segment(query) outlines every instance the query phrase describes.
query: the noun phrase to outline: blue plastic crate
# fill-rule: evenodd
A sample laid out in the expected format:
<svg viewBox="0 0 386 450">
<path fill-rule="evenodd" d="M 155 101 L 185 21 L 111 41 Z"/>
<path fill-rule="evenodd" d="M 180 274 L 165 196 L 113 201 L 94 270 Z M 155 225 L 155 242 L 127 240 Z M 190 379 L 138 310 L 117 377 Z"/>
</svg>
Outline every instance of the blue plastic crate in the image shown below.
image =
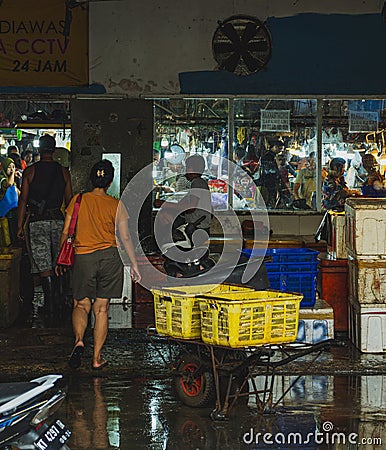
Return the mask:
<svg viewBox="0 0 386 450">
<path fill-rule="evenodd" d="M 275 272 L 271 271 L 267 268 L 268 277 L 270 282 L 271 288 L 272 289 L 291 292 L 297 292 L 302 293 L 304 297 L 300 304 L 301 308 L 314 306 L 316 299 L 317 270 L 306 272 Z"/>
<path fill-rule="evenodd" d="M 304 272 L 317 271 L 318 261 L 314 262 L 302 262 L 298 263 L 290 262 L 286 263 L 282 262 L 266 262 L 265 264 L 267 271 L 276 272 Z"/>
<path fill-rule="evenodd" d="M 265 254 L 272 258 L 272 262 L 265 263 L 271 288 L 283 291 L 302 293 L 304 297 L 300 305 L 301 308 L 314 306 L 316 300 L 317 268 L 318 264 L 317 257 L 319 253 L 318 251 L 306 248 L 274 248 L 265 250 L 263 249 L 243 249 L 242 254 L 248 257 L 261 256 Z"/>
<path fill-rule="evenodd" d="M 317 428 L 317 422 L 313 413 L 303 413 L 299 411 L 295 413 L 287 410 L 283 410 L 276 414 L 270 416 L 260 423 L 258 428 L 254 428 L 246 429 L 246 433 L 243 436 L 243 442 L 253 446 L 244 448 L 252 448 L 252 450 L 265 450 L 269 449 L 282 450 L 316 450 L 320 448 L 315 441 L 315 435 Z M 267 437 L 272 444 L 268 444 L 264 441 L 264 437 L 269 433 Z M 296 384 L 292 389 L 296 391 Z M 297 388 L 300 392 L 301 387 Z M 299 380 L 299 385 L 302 380 Z"/>
<path fill-rule="evenodd" d="M 243 249 L 242 251 L 243 255 L 250 257 L 257 256 L 264 256 L 264 255 L 272 257 L 272 262 L 279 263 L 277 262 L 290 263 L 296 263 L 317 262 L 318 251 L 306 248 L 269 248 L 265 250 L 263 249 Z"/>
</svg>

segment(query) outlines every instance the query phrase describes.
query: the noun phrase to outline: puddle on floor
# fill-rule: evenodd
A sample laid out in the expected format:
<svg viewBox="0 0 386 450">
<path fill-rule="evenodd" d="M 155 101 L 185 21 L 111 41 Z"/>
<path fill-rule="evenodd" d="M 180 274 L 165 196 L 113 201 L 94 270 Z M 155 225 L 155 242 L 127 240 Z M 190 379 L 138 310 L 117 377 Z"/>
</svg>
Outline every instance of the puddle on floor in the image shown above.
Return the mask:
<svg viewBox="0 0 386 450">
<path fill-rule="evenodd" d="M 275 383 L 273 402 L 278 402 L 274 414 L 264 415 L 255 412 L 255 396 L 251 395 L 247 402 L 241 402 L 232 410 L 228 421 L 214 423 L 209 416 L 212 408 L 198 409 L 185 406 L 174 396 L 170 378 L 158 380 L 146 378 L 126 379 L 122 375 L 98 378 L 74 377 L 68 380 L 68 394 L 66 402 L 60 411 L 60 416 L 73 433 L 69 446 L 73 450 L 87 449 L 154 450 L 175 450 L 304 449 L 381 449 L 386 447 L 386 376 L 323 376 L 317 375 L 300 377 L 294 386 L 290 387 L 296 377 L 278 376 Z"/>
</svg>

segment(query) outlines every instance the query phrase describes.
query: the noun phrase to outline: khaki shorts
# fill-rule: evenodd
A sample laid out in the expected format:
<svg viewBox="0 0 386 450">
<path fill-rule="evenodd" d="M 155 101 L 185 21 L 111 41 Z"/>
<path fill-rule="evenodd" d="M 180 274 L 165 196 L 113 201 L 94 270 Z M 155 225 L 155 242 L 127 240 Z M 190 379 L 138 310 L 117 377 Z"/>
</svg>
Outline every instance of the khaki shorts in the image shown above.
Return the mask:
<svg viewBox="0 0 386 450">
<path fill-rule="evenodd" d="M 77 300 L 81 300 L 87 297 L 91 299 L 100 298 L 119 298 L 122 296 L 123 282 L 123 265 L 117 247 L 111 247 L 106 249 L 100 250 L 87 254 L 75 255 L 75 261 L 72 274 L 73 284 L 73 297 Z"/>
</svg>

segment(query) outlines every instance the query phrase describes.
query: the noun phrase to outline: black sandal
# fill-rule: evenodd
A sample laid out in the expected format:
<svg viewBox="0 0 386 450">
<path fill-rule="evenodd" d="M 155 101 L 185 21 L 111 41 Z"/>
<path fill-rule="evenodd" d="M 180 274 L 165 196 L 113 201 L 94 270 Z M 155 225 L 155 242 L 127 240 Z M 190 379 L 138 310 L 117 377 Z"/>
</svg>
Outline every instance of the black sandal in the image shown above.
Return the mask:
<svg viewBox="0 0 386 450">
<path fill-rule="evenodd" d="M 81 365 L 81 358 L 84 352 L 84 346 L 80 345 L 76 346 L 75 346 L 70 356 L 68 363 L 70 367 L 70 368 L 75 369 L 80 367 Z"/>
</svg>

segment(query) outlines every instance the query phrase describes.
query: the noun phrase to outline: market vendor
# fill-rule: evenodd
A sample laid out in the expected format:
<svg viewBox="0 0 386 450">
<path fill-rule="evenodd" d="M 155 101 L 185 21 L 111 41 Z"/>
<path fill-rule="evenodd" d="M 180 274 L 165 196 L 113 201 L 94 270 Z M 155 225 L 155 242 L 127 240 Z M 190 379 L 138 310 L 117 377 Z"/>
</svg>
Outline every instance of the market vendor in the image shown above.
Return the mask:
<svg viewBox="0 0 386 450">
<path fill-rule="evenodd" d="M 362 195 L 358 190 L 352 190 L 348 188 L 344 178 L 345 167 L 346 161 L 342 158 L 338 157 L 331 160 L 329 166 L 328 174 L 323 183 L 322 188 L 322 205 L 325 210 L 343 211 L 346 198 L 353 196 Z"/>
<path fill-rule="evenodd" d="M 202 220 L 197 224 L 197 228 L 205 230 L 209 234 L 211 219 L 211 197 L 209 187 L 207 181 L 202 176 L 205 169 L 205 159 L 200 155 L 193 155 L 186 159 L 186 172 L 185 176 L 190 183 L 189 189 L 186 195 L 177 203 L 170 203 L 166 202 L 161 215 L 164 223 L 172 220 L 173 216 L 180 214 L 180 223 L 174 224 L 177 226 L 183 222 L 190 223 L 195 223 L 199 220 Z M 161 207 L 165 202 L 157 198 L 154 203 L 154 207 Z"/>
<path fill-rule="evenodd" d="M 382 175 L 379 170 L 379 165 L 376 159 L 372 154 L 369 153 L 362 156 L 362 162 L 363 166 L 367 173 L 367 176 L 363 185 L 362 190 L 363 194 L 370 197 L 386 197 L 386 183 Z"/>
</svg>

